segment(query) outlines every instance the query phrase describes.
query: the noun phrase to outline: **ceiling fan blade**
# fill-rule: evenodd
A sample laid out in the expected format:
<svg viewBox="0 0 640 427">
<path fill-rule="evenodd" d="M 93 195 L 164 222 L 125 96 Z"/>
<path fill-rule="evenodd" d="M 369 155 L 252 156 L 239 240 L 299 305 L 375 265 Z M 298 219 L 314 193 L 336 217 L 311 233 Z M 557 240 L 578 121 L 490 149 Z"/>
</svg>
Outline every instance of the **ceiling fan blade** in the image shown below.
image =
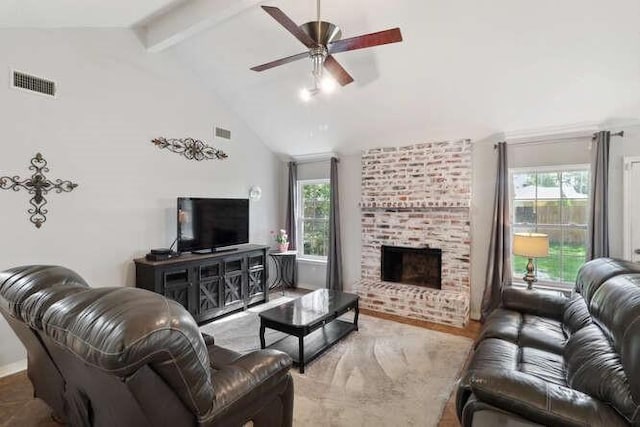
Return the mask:
<svg viewBox="0 0 640 427">
<path fill-rule="evenodd" d="M 329 54 L 367 48 L 391 43 L 402 42 L 402 36 L 399 28 L 390 29 L 378 32 L 350 38 L 336 41 L 328 45 Z"/>
<path fill-rule="evenodd" d="M 309 52 L 304 52 L 298 54 L 283 58 L 263 64 L 250 68 L 251 70 L 259 72 L 292 62 L 300 59 L 309 57 Z"/>
<path fill-rule="evenodd" d="M 272 17 L 306 46 L 310 48 L 316 46 L 317 43 L 283 12 L 279 8 L 268 6 L 261 6 L 265 12 L 272 16 Z"/>
<path fill-rule="evenodd" d="M 333 56 L 330 55 L 325 58 L 324 66 L 334 78 L 342 87 L 354 81 L 353 77 L 349 74 Z"/>
</svg>

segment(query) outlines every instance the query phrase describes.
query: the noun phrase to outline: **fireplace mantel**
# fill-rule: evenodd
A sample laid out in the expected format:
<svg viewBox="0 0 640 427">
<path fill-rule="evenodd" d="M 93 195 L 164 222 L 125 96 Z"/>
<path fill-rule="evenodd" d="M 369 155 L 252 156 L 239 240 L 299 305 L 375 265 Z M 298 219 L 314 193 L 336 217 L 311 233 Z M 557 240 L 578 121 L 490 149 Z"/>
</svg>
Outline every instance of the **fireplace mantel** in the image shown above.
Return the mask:
<svg viewBox="0 0 640 427">
<path fill-rule="evenodd" d="M 385 209 L 390 208 L 413 209 L 430 209 L 451 208 L 470 209 L 470 200 L 439 200 L 437 201 L 391 201 L 385 202 L 361 201 L 357 204 L 360 208 L 369 209 Z"/>
</svg>

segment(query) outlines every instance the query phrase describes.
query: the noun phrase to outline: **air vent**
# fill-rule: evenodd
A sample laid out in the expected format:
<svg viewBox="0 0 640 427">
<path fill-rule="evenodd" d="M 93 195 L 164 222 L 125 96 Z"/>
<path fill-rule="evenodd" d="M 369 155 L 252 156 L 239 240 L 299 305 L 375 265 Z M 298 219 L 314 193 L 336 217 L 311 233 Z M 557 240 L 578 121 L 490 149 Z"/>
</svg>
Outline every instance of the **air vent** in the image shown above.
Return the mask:
<svg viewBox="0 0 640 427">
<path fill-rule="evenodd" d="M 223 138 L 229 140 L 231 139 L 231 131 L 229 130 L 217 127 L 215 127 L 215 136 L 221 138 Z"/>
<path fill-rule="evenodd" d="M 56 91 L 56 86 L 55 82 L 13 70 L 13 87 L 39 93 L 45 95 L 55 97 Z"/>
</svg>

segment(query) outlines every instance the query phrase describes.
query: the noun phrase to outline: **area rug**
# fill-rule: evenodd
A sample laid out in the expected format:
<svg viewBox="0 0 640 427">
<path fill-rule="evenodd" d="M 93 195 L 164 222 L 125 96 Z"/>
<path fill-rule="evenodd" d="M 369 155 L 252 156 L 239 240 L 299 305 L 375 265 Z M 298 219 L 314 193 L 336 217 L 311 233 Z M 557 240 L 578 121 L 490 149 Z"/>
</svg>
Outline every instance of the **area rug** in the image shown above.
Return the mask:
<svg viewBox="0 0 640 427">
<path fill-rule="evenodd" d="M 296 368 L 291 369 L 294 379 L 294 426 L 436 426 L 472 344 L 470 339 L 372 317 L 361 315 L 359 319 L 359 331 L 354 331 L 305 367 L 305 374 L 299 374 Z M 203 326 L 201 330 L 214 336 L 216 344 L 242 353 L 259 349 L 259 323 L 258 312 L 291 299 L 285 297 Z M 285 335 L 268 329 L 265 335 L 268 344 Z"/>
</svg>

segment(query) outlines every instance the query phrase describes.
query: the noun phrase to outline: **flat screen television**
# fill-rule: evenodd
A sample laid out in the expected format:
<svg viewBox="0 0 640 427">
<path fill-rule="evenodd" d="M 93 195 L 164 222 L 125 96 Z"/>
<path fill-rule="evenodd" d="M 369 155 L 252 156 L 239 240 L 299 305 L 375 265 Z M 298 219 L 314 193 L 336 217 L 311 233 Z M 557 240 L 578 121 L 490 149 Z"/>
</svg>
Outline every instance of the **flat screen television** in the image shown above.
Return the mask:
<svg viewBox="0 0 640 427">
<path fill-rule="evenodd" d="M 249 243 L 249 199 L 193 198 L 179 197 L 177 201 L 177 220 L 178 252 L 198 252 L 203 253 L 216 251 L 218 248 Z"/>
</svg>

